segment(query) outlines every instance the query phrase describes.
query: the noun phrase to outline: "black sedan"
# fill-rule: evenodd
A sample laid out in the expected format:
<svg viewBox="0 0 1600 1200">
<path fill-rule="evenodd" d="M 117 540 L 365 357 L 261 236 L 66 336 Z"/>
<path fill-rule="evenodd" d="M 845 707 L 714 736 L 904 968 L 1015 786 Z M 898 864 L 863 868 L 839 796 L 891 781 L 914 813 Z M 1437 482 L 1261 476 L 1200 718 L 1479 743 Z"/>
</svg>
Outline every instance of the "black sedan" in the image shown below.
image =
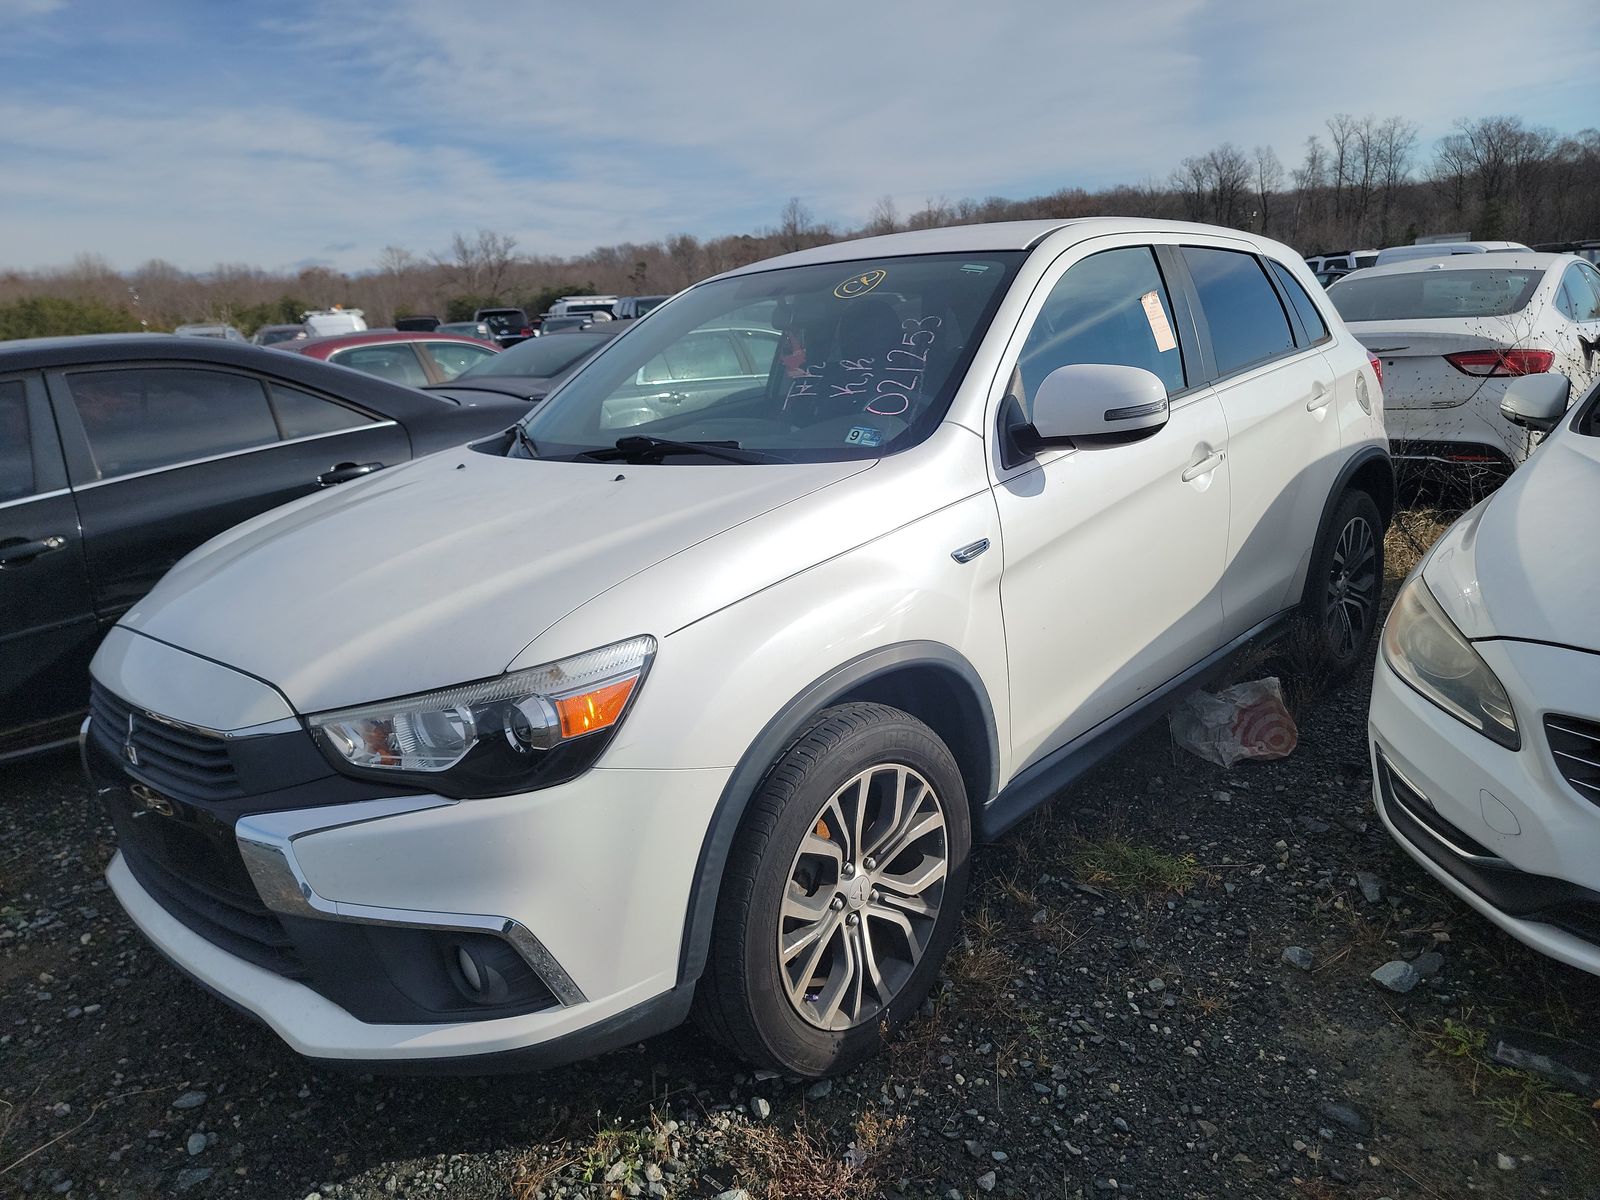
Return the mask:
<svg viewBox="0 0 1600 1200">
<path fill-rule="evenodd" d="M 501 431 L 528 410 L 525 402 L 482 392 L 455 397 L 428 394 L 306 357 L 223 340 L 149 335 L 108 335 L 0 342 L 0 760 L 71 739 L 87 702 L 87 665 L 103 633 L 183 555 L 217 533 L 274 506 L 423 454 Z"/>
<path fill-rule="evenodd" d="M 524 341 L 499 354 L 472 365 L 452 380 L 434 386 L 431 391 L 469 402 L 476 396 L 514 397 L 529 402 L 539 402 L 612 339 L 634 325 L 633 321 L 608 321 L 579 330 L 572 330 Z"/>
</svg>

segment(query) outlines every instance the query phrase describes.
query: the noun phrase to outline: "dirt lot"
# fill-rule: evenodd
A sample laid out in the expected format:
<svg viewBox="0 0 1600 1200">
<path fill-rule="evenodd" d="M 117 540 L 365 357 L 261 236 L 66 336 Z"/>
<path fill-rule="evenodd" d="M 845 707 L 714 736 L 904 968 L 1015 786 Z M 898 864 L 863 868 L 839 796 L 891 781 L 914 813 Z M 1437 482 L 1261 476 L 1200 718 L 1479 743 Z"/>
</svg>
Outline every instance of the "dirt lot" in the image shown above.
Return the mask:
<svg viewBox="0 0 1600 1200">
<path fill-rule="evenodd" d="M 1316 1198 L 1600 1197 L 1600 1143 L 1591 1096 L 1570 1096 L 1537 1076 L 1493 1065 L 1490 1052 L 1504 1029 L 1581 1039 L 1600 1026 L 1598 981 L 1527 953 L 1453 900 L 1391 846 L 1371 811 L 1364 732 L 1366 680 L 1358 677 L 1338 693 L 1300 698 L 1301 745 L 1285 761 L 1219 770 L 1173 749 L 1161 726 L 979 857 L 964 936 L 923 1016 L 879 1060 L 830 1086 L 754 1076 L 689 1029 L 544 1076 L 471 1080 L 373 1078 L 314 1070 L 265 1032 L 189 985 L 137 937 L 100 880 L 113 845 L 67 754 L 0 769 L 0 1194 L 132 1197 L 642 1196 L 864 1197 L 1286 1196 Z M 1388 960 L 1421 956 L 1437 972 L 1406 996 L 1381 990 L 1367 975 Z M 1404 534 L 1390 534 L 1395 568 L 1410 556 Z M 1309 970 L 1283 960 L 1288 947 L 1309 951 Z"/>
</svg>

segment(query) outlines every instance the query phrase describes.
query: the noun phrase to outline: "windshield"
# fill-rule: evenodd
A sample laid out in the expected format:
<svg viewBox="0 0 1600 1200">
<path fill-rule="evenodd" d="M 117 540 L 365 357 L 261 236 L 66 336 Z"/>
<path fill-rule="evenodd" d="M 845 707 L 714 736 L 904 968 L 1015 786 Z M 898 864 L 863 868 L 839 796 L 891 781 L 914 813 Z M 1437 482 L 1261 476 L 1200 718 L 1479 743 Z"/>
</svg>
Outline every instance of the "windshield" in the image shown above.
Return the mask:
<svg viewBox="0 0 1600 1200">
<path fill-rule="evenodd" d="M 1389 274 L 1352 274 L 1328 289 L 1328 294 L 1344 321 L 1366 321 L 1408 319 L 1440 319 L 1507 315 L 1525 307 L 1543 277 L 1543 269 L 1484 268 L 1480 269 L 1428 269 Z"/>
<path fill-rule="evenodd" d="M 604 344 L 610 337 L 574 332 L 533 339 L 519 343 L 497 355 L 488 356 L 465 371 L 458 378 L 473 376 L 510 376 L 547 377 L 555 375 Z"/>
<path fill-rule="evenodd" d="M 942 419 L 967 364 L 1025 253 L 1009 252 L 974 256 L 932 255 L 791 267 L 729 278 L 695 287 L 640 324 L 575 374 L 524 422 L 542 457 L 563 457 L 613 447 L 624 437 L 722 443 L 793 463 L 879 456 L 921 442 Z"/>
</svg>

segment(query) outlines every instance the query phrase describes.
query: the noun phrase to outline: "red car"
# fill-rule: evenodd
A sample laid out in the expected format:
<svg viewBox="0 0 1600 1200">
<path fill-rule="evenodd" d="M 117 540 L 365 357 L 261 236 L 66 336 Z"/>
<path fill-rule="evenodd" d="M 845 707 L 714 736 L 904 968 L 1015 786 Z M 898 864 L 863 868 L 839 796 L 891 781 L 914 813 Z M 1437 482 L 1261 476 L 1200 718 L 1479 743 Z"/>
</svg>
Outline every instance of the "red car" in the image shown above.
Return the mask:
<svg viewBox="0 0 1600 1200">
<path fill-rule="evenodd" d="M 348 367 L 394 382 L 420 388 L 453 380 L 459 373 L 500 351 L 496 344 L 454 334 L 387 330 L 296 340 L 276 344 L 273 348 L 305 355 Z"/>
</svg>

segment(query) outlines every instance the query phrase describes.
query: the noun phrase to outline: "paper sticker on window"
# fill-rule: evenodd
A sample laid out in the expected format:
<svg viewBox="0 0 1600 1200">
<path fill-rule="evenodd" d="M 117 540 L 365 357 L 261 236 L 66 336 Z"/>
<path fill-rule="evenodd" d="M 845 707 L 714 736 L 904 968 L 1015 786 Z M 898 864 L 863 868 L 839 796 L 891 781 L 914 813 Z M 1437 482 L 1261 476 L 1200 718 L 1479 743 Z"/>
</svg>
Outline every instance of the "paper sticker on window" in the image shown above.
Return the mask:
<svg viewBox="0 0 1600 1200">
<path fill-rule="evenodd" d="M 1142 295 L 1140 300 L 1159 353 L 1164 353 L 1175 348 L 1177 343 L 1174 334 L 1158 292 L 1153 290 Z"/>
<path fill-rule="evenodd" d="M 882 432 L 876 428 L 863 426 L 857 426 L 851 428 L 847 433 L 845 439 L 846 444 L 870 447 L 878 447 L 882 441 Z"/>
</svg>

